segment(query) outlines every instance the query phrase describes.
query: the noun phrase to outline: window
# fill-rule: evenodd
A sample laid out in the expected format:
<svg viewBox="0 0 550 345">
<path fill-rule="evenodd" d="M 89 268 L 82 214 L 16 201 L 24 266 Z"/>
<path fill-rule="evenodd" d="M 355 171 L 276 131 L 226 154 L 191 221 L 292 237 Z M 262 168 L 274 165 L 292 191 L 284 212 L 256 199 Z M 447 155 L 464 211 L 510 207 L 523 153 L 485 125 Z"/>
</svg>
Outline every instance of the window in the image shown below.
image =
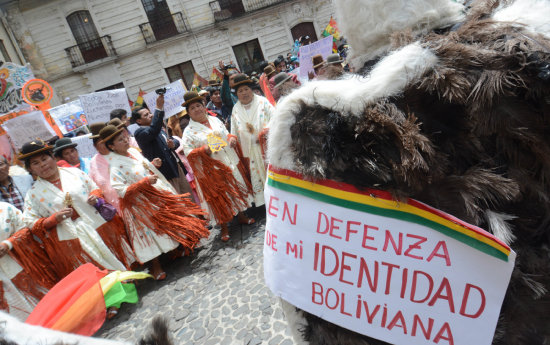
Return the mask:
<svg viewBox="0 0 550 345">
<path fill-rule="evenodd" d="M 152 30 L 155 36 L 156 40 L 161 40 L 175 35 L 179 33 L 178 32 L 168 5 L 165 0 L 142 0 L 142 3 L 145 10 Z"/>
<path fill-rule="evenodd" d="M 86 63 L 94 61 L 108 56 L 102 41 L 98 34 L 92 19 L 88 11 L 78 11 L 69 15 L 67 18 L 68 23 L 79 48 L 83 58 Z"/>
<path fill-rule="evenodd" d="M 182 79 L 187 89 L 190 90 L 193 82 L 195 71 L 193 65 L 191 61 L 186 61 L 188 62 L 181 63 L 177 65 L 169 67 L 165 69 L 170 82 L 173 82 Z"/>
<path fill-rule="evenodd" d="M 309 36 L 310 38 L 310 43 L 317 41 L 317 35 L 314 26 L 312 22 L 304 22 L 296 25 L 292 28 L 291 29 L 291 33 L 294 41 L 295 40 L 296 40 L 303 36 Z"/>
<path fill-rule="evenodd" d="M 2 54 L 4 62 L 10 62 L 12 61 L 4 44 L 4 41 L 2 40 L 0 40 L 0 53 Z"/>
<path fill-rule="evenodd" d="M 258 40 L 256 39 L 234 46 L 233 45 L 233 50 L 236 57 L 238 65 L 243 73 L 249 74 L 253 71 L 260 72 L 259 67 L 262 61 L 264 61 L 264 57 Z"/>
</svg>

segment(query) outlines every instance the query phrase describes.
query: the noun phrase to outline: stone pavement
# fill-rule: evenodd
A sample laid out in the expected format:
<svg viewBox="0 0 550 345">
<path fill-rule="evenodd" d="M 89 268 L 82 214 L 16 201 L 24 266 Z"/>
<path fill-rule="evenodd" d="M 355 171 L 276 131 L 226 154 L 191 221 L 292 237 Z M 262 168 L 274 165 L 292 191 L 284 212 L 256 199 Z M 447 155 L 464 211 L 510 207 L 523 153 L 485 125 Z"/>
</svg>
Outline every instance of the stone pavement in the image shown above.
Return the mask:
<svg viewBox="0 0 550 345">
<path fill-rule="evenodd" d="M 232 238 L 227 244 L 220 241 L 218 229 L 212 229 L 209 239 L 204 242 L 203 249 L 190 256 L 163 265 L 168 275 L 166 280 L 159 282 L 148 280 L 140 282 L 137 288 L 140 300 L 136 305 L 124 304 L 115 318 L 107 321 L 95 336 L 128 341 L 134 343 L 147 331 L 154 316 L 160 314 L 169 319 L 169 327 L 176 344 L 248 344 L 289 345 L 293 343 L 278 300 L 265 285 L 263 275 L 263 260 L 262 256 L 265 227 L 265 216 L 255 212 L 249 212 L 258 222 L 250 226 L 232 225 L 230 231 Z"/>
</svg>

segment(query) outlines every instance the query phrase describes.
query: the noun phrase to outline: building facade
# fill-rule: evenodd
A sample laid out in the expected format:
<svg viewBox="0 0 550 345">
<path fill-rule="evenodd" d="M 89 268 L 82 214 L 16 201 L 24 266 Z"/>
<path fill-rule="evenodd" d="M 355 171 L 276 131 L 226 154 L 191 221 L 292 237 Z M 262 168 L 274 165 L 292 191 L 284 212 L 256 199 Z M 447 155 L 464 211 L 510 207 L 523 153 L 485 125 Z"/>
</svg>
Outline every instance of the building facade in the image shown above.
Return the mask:
<svg viewBox="0 0 550 345">
<path fill-rule="evenodd" d="M 181 78 L 189 88 L 195 72 L 207 79 L 219 60 L 234 61 L 241 70 L 247 72 L 257 68 L 262 60 L 272 61 L 279 55 L 286 55 L 290 50 L 295 39 L 305 34 L 316 40 L 335 12 L 331 0 L 85 0 L 4 0 L 0 2 L 3 13 L 3 20 L 17 42 L 24 59 L 31 64 L 35 76 L 48 81 L 53 86 L 56 96 L 51 105 L 63 100 L 76 99 L 78 95 L 108 89 L 125 87 L 131 100 L 136 98 L 140 88 L 147 92 Z"/>
</svg>

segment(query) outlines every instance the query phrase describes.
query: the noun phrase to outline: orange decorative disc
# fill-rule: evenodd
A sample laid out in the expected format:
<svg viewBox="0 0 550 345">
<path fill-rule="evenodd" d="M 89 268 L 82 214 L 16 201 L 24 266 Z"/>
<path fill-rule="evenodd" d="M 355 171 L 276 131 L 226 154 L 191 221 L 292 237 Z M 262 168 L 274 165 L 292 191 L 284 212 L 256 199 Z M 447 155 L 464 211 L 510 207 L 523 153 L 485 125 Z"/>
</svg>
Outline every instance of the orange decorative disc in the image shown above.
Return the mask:
<svg viewBox="0 0 550 345">
<path fill-rule="evenodd" d="M 25 83 L 22 89 L 22 97 L 25 102 L 31 105 L 36 106 L 50 101 L 53 95 L 53 90 L 49 83 L 43 80 L 39 79 L 31 79 Z"/>
</svg>

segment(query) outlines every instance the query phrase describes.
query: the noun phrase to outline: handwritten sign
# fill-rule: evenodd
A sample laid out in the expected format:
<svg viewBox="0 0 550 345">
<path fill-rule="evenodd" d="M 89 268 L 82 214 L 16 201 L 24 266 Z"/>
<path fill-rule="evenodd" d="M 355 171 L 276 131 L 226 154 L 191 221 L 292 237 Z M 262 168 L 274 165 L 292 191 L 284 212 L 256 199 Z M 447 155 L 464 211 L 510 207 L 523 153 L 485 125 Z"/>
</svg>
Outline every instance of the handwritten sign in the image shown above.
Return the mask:
<svg viewBox="0 0 550 345">
<path fill-rule="evenodd" d="M 83 126 L 88 124 L 87 119 L 81 104 L 81 100 L 77 100 L 49 109 L 48 111 L 64 135 L 65 134 L 74 131 Z"/>
<path fill-rule="evenodd" d="M 91 134 L 87 134 L 87 135 L 78 136 L 71 138 L 71 141 L 78 144 L 76 148 L 78 152 L 80 157 L 86 158 L 90 158 L 94 156 L 97 152 L 94 146 L 93 145 L 93 141 L 94 140 L 90 139 Z"/>
<path fill-rule="evenodd" d="M 307 80 L 309 72 L 313 72 L 312 57 L 320 53 L 325 61 L 328 55 L 332 54 L 333 38 L 331 35 L 326 37 L 308 45 L 300 47 L 299 53 L 299 57 L 300 67 L 299 76 L 302 80 L 304 78 Z"/>
<path fill-rule="evenodd" d="M 165 118 L 172 116 L 184 110 L 184 109 L 181 105 L 184 101 L 183 96 L 187 91 L 181 79 L 166 86 L 167 90 L 164 96 L 165 100 L 164 107 L 165 114 Z M 154 91 L 146 94 L 143 97 L 148 107 L 148 108 L 152 110 L 156 108 L 156 101 L 158 96 Z"/>
<path fill-rule="evenodd" d="M 14 145 L 18 149 L 20 149 L 24 143 L 39 138 L 43 140 L 47 140 L 56 135 L 55 131 L 53 130 L 44 117 L 43 113 L 40 111 L 36 111 L 18 116 L 3 123 L 2 126 L 10 137 Z"/>
<path fill-rule="evenodd" d="M 374 190 L 360 191 L 349 185 L 328 180 L 313 183 L 304 180 L 294 172 L 270 168 L 265 190 L 267 220 L 264 248 L 264 272 L 266 283 L 274 293 L 297 307 L 350 330 L 394 344 L 426 345 L 431 344 L 468 344 L 491 345 L 501 306 L 514 264 L 515 254 L 509 247 L 485 231 L 414 200 L 403 203 L 392 200 L 389 193 Z"/>
<path fill-rule="evenodd" d="M 129 104 L 127 94 L 125 89 L 118 89 L 114 90 L 111 90 L 91 93 L 79 96 L 81 103 L 81 105 L 87 117 L 88 123 L 102 122 L 106 122 L 110 120 L 110 112 L 115 109 L 125 109 L 129 115 L 131 111 Z"/>
</svg>

